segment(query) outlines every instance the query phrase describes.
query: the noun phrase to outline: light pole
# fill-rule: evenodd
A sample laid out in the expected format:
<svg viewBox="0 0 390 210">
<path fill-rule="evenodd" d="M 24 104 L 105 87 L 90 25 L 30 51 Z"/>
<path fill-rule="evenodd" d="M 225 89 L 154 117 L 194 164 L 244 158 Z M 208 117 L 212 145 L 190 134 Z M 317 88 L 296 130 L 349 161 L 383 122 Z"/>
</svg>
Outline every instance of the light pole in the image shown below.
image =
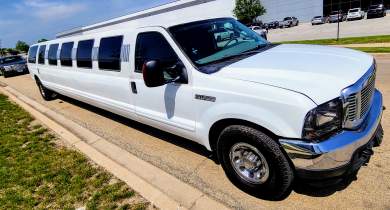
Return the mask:
<svg viewBox="0 0 390 210">
<path fill-rule="evenodd" d="M 341 5 L 341 1 L 339 1 L 339 5 L 338 16 L 337 24 L 338 22 L 337 31 L 337 41 L 339 41 L 340 31 L 340 19 Z"/>
</svg>

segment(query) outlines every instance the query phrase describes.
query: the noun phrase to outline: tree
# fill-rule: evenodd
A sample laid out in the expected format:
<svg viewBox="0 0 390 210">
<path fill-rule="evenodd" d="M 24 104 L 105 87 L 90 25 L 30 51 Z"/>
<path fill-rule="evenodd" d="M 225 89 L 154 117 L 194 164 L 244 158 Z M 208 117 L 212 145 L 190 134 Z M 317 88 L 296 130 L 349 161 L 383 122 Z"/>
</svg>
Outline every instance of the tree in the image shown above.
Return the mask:
<svg viewBox="0 0 390 210">
<path fill-rule="evenodd" d="M 39 42 L 37 43 L 49 41 L 47 39 L 43 38 L 37 41 Z"/>
<path fill-rule="evenodd" d="M 16 45 L 15 49 L 22 52 L 27 52 L 29 50 L 29 46 L 26 42 L 20 41 L 19 40 L 16 44 Z"/>
<path fill-rule="evenodd" d="M 255 18 L 262 15 L 266 13 L 266 9 L 262 6 L 260 0 L 236 0 L 236 4 L 235 8 L 233 12 L 238 19 L 240 21 L 244 23 L 252 23 Z"/>
<path fill-rule="evenodd" d="M 8 49 L 5 49 L 6 54 L 15 55 L 19 54 L 19 51 L 16 50 L 11 48 L 6 48 Z"/>
</svg>

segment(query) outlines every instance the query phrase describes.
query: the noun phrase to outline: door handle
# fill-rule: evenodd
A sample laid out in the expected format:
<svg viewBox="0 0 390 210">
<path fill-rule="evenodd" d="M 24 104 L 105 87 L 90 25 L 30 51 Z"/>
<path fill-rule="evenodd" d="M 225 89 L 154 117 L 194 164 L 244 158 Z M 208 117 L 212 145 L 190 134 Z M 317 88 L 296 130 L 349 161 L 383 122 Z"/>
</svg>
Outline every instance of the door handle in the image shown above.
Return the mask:
<svg viewBox="0 0 390 210">
<path fill-rule="evenodd" d="M 133 93 L 135 94 L 139 93 L 137 91 L 136 83 L 135 82 L 131 82 L 131 88 Z"/>
</svg>

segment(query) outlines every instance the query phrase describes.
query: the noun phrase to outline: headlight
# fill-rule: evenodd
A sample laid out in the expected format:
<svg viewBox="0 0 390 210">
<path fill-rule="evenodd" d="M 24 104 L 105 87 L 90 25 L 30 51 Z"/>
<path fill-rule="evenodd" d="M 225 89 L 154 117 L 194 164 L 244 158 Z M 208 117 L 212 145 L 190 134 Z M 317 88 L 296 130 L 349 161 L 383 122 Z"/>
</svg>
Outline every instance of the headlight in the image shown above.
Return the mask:
<svg viewBox="0 0 390 210">
<path fill-rule="evenodd" d="M 323 104 L 310 111 L 306 116 L 303 130 L 302 135 L 303 138 L 309 140 L 320 140 L 329 136 L 341 130 L 342 118 L 342 102 L 340 98 L 338 98 Z"/>
<path fill-rule="evenodd" d="M 12 66 L 5 66 L 4 69 L 6 71 L 11 71 L 12 70 Z"/>
</svg>

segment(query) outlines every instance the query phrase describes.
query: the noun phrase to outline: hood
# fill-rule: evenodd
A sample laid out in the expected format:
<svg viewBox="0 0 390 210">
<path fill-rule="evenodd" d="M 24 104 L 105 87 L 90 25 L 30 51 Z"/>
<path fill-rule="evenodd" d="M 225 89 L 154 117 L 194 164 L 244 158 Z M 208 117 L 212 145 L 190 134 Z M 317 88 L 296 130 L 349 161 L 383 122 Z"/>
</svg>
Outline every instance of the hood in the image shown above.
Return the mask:
<svg viewBox="0 0 390 210">
<path fill-rule="evenodd" d="M 373 57 L 367 54 L 358 51 L 342 48 L 311 45 L 280 45 L 242 60 L 223 68 L 214 74 L 222 77 L 241 80 L 270 85 L 302 93 L 309 97 L 317 104 L 321 104 L 340 96 L 342 90 L 347 87 L 353 84 L 365 74 L 373 64 Z"/>
</svg>

